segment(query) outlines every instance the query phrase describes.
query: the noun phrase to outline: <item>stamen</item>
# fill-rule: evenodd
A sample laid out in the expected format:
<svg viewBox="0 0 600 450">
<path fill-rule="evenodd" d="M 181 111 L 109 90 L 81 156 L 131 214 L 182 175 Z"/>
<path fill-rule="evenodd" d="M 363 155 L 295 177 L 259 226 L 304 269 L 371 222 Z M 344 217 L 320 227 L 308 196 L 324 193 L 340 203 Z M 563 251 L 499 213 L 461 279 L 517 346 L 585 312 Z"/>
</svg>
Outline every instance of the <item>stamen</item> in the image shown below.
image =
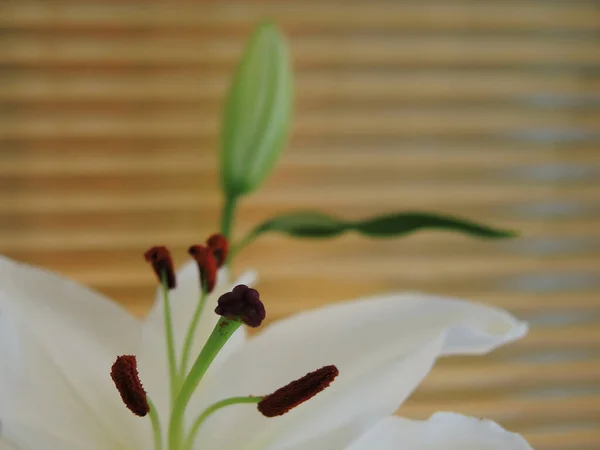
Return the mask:
<svg viewBox="0 0 600 450">
<path fill-rule="evenodd" d="M 240 320 L 250 327 L 258 327 L 266 317 L 266 312 L 263 304 L 260 299 L 259 292 L 244 285 L 238 285 L 231 292 L 223 294 L 218 300 L 218 305 L 215 310 L 216 313 L 229 319 L 234 320 Z"/>
<path fill-rule="evenodd" d="M 216 284 L 217 272 L 217 261 L 212 251 L 206 247 L 198 245 L 194 245 L 189 248 L 188 252 L 197 262 L 202 284 L 203 284 L 203 289 L 208 293 L 212 292 Z"/>
<path fill-rule="evenodd" d="M 227 239 L 224 235 L 220 234 L 214 234 L 208 238 L 206 243 L 209 248 L 213 253 L 217 262 L 217 266 L 220 268 L 225 264 L 229 251 L 229 243 Z"/>
<path fill-rule="evenodd" d="M 141 417 L 145 416 L 150 410 L 150 408 L 146 392 L 143 387 L 138 374 L 136 357 L 131 355 L 124 355 L 118 357 L 111 369 L 111 376 L 118 390 L 125 405 L 135 414 Z"/>
<path fill-rule="evenodd" d="M 256 397 L 248 396 L 246 397 L 234 397 L 225 399 L 217 402 L 208 407 L 194 422 L 188 435 L 186 446 L 185 448 L 190 450 L 194 448 L 194 442 L 199 429 L 206 419 L 217 411 L 228 406 L 244 404 L 256 404 L 262 401 L 262 397 Z"/>
<path fill-rule="evenodd" d="M 293 408 L 310 399 L 328 387 L 339 373 L 338 369 L 333 365 L 329 365 L 310 373 L 299 379 L 292 382 L 269 395 L 265 396 L 263 400 L 258 405 L 258 409 L 265 417 L 273 417 L 283 415 Z"/>
<path fill-rule="evenodd" d="M 159 283 L 163 284 L 163 277 L 166 277 L 166 283 L 169 289 L 172 289 L 176 287 L 176 278 L 172 258 L 168 249 L 163 246 L 156 246 L 148 250 L 144 255 L 147 262 L 151 264 L 158 278 Z"/>
</svg>

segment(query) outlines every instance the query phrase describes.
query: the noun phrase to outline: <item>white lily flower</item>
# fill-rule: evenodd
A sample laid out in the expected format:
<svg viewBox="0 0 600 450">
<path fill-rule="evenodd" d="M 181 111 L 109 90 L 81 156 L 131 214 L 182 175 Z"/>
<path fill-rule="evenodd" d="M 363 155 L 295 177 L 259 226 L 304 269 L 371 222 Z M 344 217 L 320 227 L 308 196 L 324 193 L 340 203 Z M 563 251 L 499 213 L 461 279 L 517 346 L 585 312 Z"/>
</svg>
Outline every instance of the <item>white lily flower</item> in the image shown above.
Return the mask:
<svg viewBox="0 0 600 450">
<path fill-rule="evenodd" d="M 138 320 L 115 303 L 88 288 L 51 272 L 0 258 L 0 412 L 2 448 L 22 450 L 148 450 L 155 448 L 169 450 L 289 450 L 496 449 L 530 450 L 525 440 L 489 422 L 448 413 L 437 414 L 427 421 L 412 421 L 391 416 L 431 369 L 438 356 L 461 354 L 483 354 L 526 335 L 527 326 L 504 311 L 474 303 L 419 294 L 394 294 L 353 301 L 304 312 L 272 324 L 256 336 L 248 338 L 242 327 L 229 339 L 194 392 L 185 412 L 185 431 L 208 406 L 227 398 L 267 394 L 321 366 L 336 365 L 340 374 L 326 390 L 282 416 L 270 418 L 260 414 L 254 404 L 234 404 L 208 415 L 189 446 L 164 446 L 171 413 L 169 366 L 165 334 L 164 305 L 160 292 L 155 307 L 145 320 Z M 136 355 L 141 379 L 163 426 L 163 445 L 154 441 L 157 434 L 149 419 L 137 417 L 126 409 L 109 373 L 117 355 Z M 189 262 L 177 275 L 177 287 L 170 292 L 176 358 L 181 359 L 185 337 L 200 295 L 197 265 Z M 255 277 L 250 272 L 233 284 L 227 283 L 228 274 L 222 269 L 216 290 L 207 297 L 190 355 L 198 355 L 220 318 L 214 312 L 218 296 L 238 284 L 251 284 Z"/>
</svg>

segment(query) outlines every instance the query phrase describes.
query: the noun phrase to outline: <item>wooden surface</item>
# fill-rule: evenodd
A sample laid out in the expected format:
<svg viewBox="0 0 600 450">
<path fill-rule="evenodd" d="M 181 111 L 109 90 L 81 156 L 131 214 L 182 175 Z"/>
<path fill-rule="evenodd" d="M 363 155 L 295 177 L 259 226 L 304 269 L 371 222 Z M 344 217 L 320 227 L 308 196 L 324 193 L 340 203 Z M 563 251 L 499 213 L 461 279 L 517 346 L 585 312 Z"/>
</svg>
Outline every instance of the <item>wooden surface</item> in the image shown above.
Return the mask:
<svg viewBox="0 0 600 450">
<path fill-rule="evenodd" d="M 259 269 L 271 320 L 304 309 L 372 293 L 412 289 L 470 298 L 505 307 L 534 325 L 530 335 L 522 342 L 486 357 L 444 359 L 400 413 L 421 418 L 441 408 L 490 417 L 526 435 L 537 450 L 588 450 L 600 448 L 600 168 L 599 137 L 600 101 L 599 1 L 370 1 L 208 2 L 109 1 L 5 0 L 0 5 L 0 252 L 59 271 L 100 289 L 140 315 L 150 307 L 154 280 L 142 259 L 142 251 L 156 243 L 168 244 L 182 262 L 185 249 L 217 228 L 220 205 L 216 155 L 221 106 L 231 71 L 254 24 L 265 16 L 277 21 L 289 37 L 295 59 L 297 103 L 293 137 L 276 174 L 259 194 L 242 203 L 237 230 L 240 235 L 265 217 L 293 208 L 314 207 L 350 218 L 395 209 L 433 209 L 483 220 L 522 231 L 520 240 L 492 243 L 432 232 L 397 241 L 369 241 L 352 235 L 322 244 L 270 236 L 252 246 L 237 262 L 238 269 L 249 266 Z"/>
</svg>

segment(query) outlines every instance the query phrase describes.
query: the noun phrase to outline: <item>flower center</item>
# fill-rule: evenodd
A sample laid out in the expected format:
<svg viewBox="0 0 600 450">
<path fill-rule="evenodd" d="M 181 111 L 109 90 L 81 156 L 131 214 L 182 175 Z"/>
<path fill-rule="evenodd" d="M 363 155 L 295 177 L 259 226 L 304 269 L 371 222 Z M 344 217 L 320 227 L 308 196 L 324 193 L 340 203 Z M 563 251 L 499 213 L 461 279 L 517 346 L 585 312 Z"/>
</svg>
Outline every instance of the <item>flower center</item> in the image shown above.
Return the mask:
<svg viewBox="0 0 600 450">
<path fill-rule="evenodd" d="M 198 355 L 190 366 L 191 352 L 199 321 L 204 309 L 208 295 L 213 291 L 216 283 L 217 268 L 225 265 L 230 246 L 224 236 L 218 234 L 210 237 L 205 246 L 195 245 L 190 247 L 189 254 L 197 261 L 200 280 L 201 294 L 188 328 L 181 353 L 176 352 L 173 331 L 169 293 L 177 284 L 172 257 L 166 247 L 153 247 L 145 253 L 145 258 L 151 265 L 163 288 L 164 313 L 171 400 L 171 412 L 164 435 L 161 420 L 150 398 L 145 391 L 139 377 L 136 358 L 132 355 L 119 356 L 112 367 L 111 376 L 126 407 L 140 417 L 150 415 L 156 450 L 192 450 L 199 430 L 207 418 L 224 407 L 249 403 L 258 405 L 256 410 L 268 418 L 282 415 L 313 397 L 328 387 L 338 374 L 336 366 L 326 366 L 312 372 L 267 395 L 226 398 L 211 405 L 195 419 L 191 427 L 185 427 L 186 409 L 194 393 L 213 361 L 232 335 L 243 325 L 259 327 L 267 315 L 258 291 L 243 285 L 235 286 L 233 290 L 220 296 L 215 312 L 221 317 Z"/>
</svg>

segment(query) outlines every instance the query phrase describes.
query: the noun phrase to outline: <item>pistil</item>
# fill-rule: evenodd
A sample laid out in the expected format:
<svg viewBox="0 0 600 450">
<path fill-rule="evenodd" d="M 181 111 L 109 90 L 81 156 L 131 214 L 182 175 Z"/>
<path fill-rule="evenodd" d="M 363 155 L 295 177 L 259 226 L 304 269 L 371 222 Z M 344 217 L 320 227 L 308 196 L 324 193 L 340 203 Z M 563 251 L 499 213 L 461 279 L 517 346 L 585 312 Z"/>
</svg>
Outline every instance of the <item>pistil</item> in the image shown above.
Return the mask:
<svg viewBox="0 0 600 450">
<path fill-rule="evenodd" d="M 169 429 L 169 448 L 172 450 L 177 450 L 181 448 L 183 436 L 183 425 L 185 411 L 193 393 L 217 355 L 229 339 L 242 324 L 238 321 L 233 321 L 221 317 L 197 358 L 185 380 L 184 380 L 173 408 Z"/>
<path fill-rule="evenodd" d="M 238 285 L 232 292 L 222 295 L 218 300 L 218 304 L 215 312 L 223 317 L 219 320 L 183 383 L 173 409 L 169 431 L 169 442 L 171 450 L 176 450 L 180 448 L 183 432 L 183 422 L 185 411 L 193 393 L 217 355 L 230 338 L 243 323 L 252 327 L 259 327 L 266 316 L 264 306 L 260 300 L 258 292 L 243 285 Z"/>
</svg>

